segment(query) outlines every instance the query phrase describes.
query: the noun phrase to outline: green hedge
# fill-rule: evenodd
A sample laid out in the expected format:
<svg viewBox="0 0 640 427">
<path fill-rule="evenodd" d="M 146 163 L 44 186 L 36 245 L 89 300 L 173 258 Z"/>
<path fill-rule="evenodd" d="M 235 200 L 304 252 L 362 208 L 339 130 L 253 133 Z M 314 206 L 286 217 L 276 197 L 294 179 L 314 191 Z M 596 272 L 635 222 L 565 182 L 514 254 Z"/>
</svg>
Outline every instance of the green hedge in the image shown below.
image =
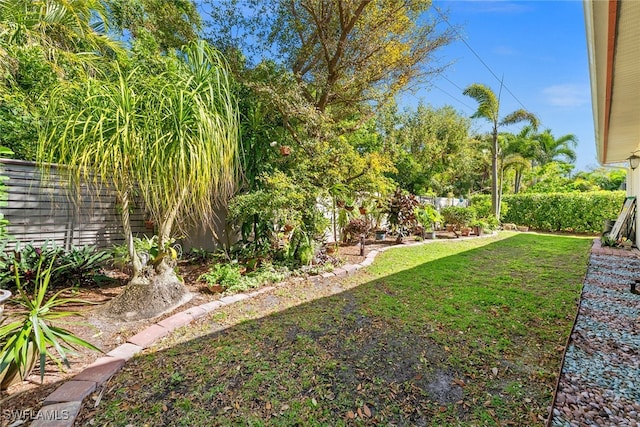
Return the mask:
<svg viewBox="0 0 640 427">
<path fill-rule="evenodd" d="M 542 231 L 562 231 L 582 233 L 598 233 L 602 232 L 604 220 L 617 218 L 626 196 L 624 191 L 598 191 L 594 192 L 519 194 L 502 196 L 508 207 L 508 211 L 501 219 L 503 223 L 513 223 Z M 471 199 L 472 203 L 481 201 L 491 196 L 476 196 Z"/>
</svg>

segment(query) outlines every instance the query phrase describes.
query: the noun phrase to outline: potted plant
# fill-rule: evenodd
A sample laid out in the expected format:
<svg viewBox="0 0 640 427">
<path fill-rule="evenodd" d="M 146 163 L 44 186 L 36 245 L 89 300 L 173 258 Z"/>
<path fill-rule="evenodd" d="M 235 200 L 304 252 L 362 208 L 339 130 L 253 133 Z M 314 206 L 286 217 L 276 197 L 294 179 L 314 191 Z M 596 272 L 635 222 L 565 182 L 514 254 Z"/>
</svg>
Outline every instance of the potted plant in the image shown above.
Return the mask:
<svg viewBox="0 0 640 427">
<path fill-rule="evenodd" d="M 375 239 L 376 240 L 384 240 L 386 237 L 386 230 L 378 229 L 374 231 Z"/>
<path fill-rule="evenodd" d="M 475 218 L 475 214 L 472 209 L 459 206 L 449 206 L 442 209 L 441 213 L 445 223 L 452 226 L 452 230 L 457 237 L 459 237 L 457 230 L 464 231 L 467 235 L 471 231 L 468 226 Z"/>
<path fill-rule="evenodd" d="M 39 361 L 41 382 L 43 381 L 46 361 L 49 357 L 62 369 L 62 363 L 70 367 L 67 357 L 78 345 L 100 352 L 94 345 L 74 335 L 70 331 L 55 325 L 59 319 L 78 314 L 77 312 L 54 310 L 59 307 L 69 303 L 86 303 L 82 300 L 71 298 L 61 298 L 61 294 L 68 290 L 62 290 L 47 298 L 46 294 L 50 282 L 54 258 L 47 266 L 43 266 L 44 257 L 41 256 L 35 274 L 33 289 L 26 289 L 16 271 L 15 280 L 17 292 L 13 302 L 24 308 L 2 319 L 0 329 L 0 341 L 2 348 L 0 355 L 0 388 L 5 389 L 17 382 L 24 380 Z"/>
<path fill-rule="evenodd" d="M 415 215 L 418 221 L 422 224 L 423 228 L 423 239 L 426 235 L 426 238 L 434 239 L 436 238 L 435 227 L 435 223 L 442 221 L 442 217 L 433 205 L 425 204 L 415 209 Z"/>
<path fill-rule="evenodd" d="M 476 219 L 470 223 L 470 225 L 473 229 L 473 231 L 476 236 L 480 236 L 483 235 L 484 230 L 489 228 L 488 227 L 488 223 L 482 219 Z"/>
</svg>

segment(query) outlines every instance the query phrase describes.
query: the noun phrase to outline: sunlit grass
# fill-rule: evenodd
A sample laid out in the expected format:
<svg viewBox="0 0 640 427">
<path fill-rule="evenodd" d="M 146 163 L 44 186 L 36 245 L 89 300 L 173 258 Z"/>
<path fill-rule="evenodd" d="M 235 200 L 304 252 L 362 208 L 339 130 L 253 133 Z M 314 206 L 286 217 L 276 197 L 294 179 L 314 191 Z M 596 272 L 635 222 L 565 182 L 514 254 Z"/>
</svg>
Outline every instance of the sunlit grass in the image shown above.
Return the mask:
<svg viewBox="0 0 640 427">
<path fill-rule="evenodd" d="M 424 246 L 396 249 L 380 254 L 372 266 L 344 282 L 345 292 L 295 306 L 263 318 L 248 320 L 217 333 L 202 336 L 135 359 L 110 384 L 114 391 L 104 395 L 96 425 L 307 425 L 366 424 L 374 420 L 380 425 L 496 425 L 509 421 L 519 425 L 542 425 L 560 364 L 562 346 L 570 330 L 586 266 L 589 240 L 562 236 L 504 233 L 497 237 L 432 243 Z M 227 307 L 223 312 L 245 311 L 253 317 L 264 302 L 258 299 Z M 278 293 L 281 305 L 288 306 L 287 293 Z M 206 332 L 208 323 L 198 329 Z"/>
</svg>

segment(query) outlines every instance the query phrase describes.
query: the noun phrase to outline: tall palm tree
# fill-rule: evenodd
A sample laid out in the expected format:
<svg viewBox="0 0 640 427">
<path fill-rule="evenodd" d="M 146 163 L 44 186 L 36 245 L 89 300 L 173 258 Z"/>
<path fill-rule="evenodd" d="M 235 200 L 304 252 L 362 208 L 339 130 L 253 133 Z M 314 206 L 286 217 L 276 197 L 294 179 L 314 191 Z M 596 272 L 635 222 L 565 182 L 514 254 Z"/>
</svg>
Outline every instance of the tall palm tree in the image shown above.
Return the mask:
<svg viewBox="0 0 640 427">
<path fill-rule="evenodd" d="M 537 128 L 538 120 L 534 114 L 523 109 L 519 109 L 500 118 L 500 98 L 488 87 L 482 84 L 475 83 L 469 86 L 464 90 L 463 94 L 472 98 L 478 102 L 478 110 L 470 117 L 475 118 L 482 118 L 490 122 L 492 126 L 491 134 L 492 142 L 491 146 L 492 164 L 492 182 L 491 186 L 492 206 L 493 213 L 498 220 L 500 218 L 499 187 L 499 173 L 498 169 L 499 147 L 498 136 L 500 127 L 527 121 L 533 128 Z"/>
<path fill-rule="evenodd" d="M 535 156 L 537 161 L 540 165 L 544 165 L 554 161 L 560 161 L 566 163 L 574 163 L 576 159 L 576 154 L 575 150 L 578 140 L 574 134 L 567 134 L 557 138 L 553 136 L 550 129 L 547 129 L 543 132 L 538 134 L 533 138 L 537 143 Z"/>
<path fill-rule="evenodd" d="M 514 174 L 513 191 L 517 194 L 520 190 L 523 172 L 531 168 L 531 164 L 535 156 L 537 144 L 535 138 L 535 132 L 531 126 L 524 126 L 518 134 L 504 134 L 504 144 L 501 149 L 502 153 L 503 165 L 503 170 L 514 169 Z"/>
<path fill-rule="evenodd" d="M 84 104 L 73 111 L 73 106 L 60 100 L 49 108 L 49 124 L 40 141 L 37 159 L 44 161 L 55 159 L 66 165 L 74 183 L 100 176 L 114 188 L 120 198 L 123 227 L 134 269 L 133 278 L 125 291 L 109 305 L 109 314 L 120 315 L 132 313 L 128 318 L 151 317 L 180 303 L 188 293 L 171 268 L 168 245 L 174 229 L 190 223 L 206 223 L 212 220 L 214 201 L 229 198 L 237 181 L 238 159 L 238 114 L 228 67 L 220 54 L 204 42 L 190 44 L 176 60 L 168 58 L 167 71 L 156 76 L 142 75 L 136 69 L 126 74 L 119 72 L 119 79 L 115 82 L 92 79 L 76 88 L 75 92 L 68 94 L 66 86 L 61 86 L 51 98 L 64 99 L 67 94 L 74 101 L 82 92 Z M 135 191 L 139 191 L 158 228 L 159 254 L 150 266 L 144 267 L 134 247 L 128 209 Z"/>
</svg>

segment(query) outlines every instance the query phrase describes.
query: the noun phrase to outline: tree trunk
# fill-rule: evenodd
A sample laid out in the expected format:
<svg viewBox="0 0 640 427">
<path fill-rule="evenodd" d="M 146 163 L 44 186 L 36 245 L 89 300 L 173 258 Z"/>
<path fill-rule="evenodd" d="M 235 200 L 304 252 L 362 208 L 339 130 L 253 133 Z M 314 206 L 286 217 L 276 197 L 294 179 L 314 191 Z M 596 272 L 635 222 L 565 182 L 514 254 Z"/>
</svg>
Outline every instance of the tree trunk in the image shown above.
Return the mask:
<svg viewBox="0 0 640 427">
<path fill-rule="evenodd" d="M 514 194 L 518 194 L 520 190 L 522 177 L 522 170 L 518 169 L 517 168 L 515 172 L 514 187 Z"/>
<path fill-rule="evenodd" d="M 492 179 L 491 190 L 492 210 L 494 215 L 498 220 L 500 219 L 499 214 L 498 191 L 498 140 L 497 125 L 495 122 L 492 136 L 493 140 L 492 159 Z"/>
<path fill-rule="evenodd" d="M 176 205 L 162 221 L 159 226 L 158 235 L 159 254 L 157 259 L 149 265 L 140 269 L 140 273 L 129 282 L 122 293 L 100 308 L 98 312 L 106 317 L 124 321 L 130 321 L 153 318 L 170 311 L 190 300 L 192 295 L 178 278 L 174 270 L 175 263 L 169 252 L 164 252 L 168 245 L 172 226 L 180 208 Z M 181 198 L 183 201 L 186 191 Z M 126 215 L 128 219 L 128 209 Z"/>
</svg>

